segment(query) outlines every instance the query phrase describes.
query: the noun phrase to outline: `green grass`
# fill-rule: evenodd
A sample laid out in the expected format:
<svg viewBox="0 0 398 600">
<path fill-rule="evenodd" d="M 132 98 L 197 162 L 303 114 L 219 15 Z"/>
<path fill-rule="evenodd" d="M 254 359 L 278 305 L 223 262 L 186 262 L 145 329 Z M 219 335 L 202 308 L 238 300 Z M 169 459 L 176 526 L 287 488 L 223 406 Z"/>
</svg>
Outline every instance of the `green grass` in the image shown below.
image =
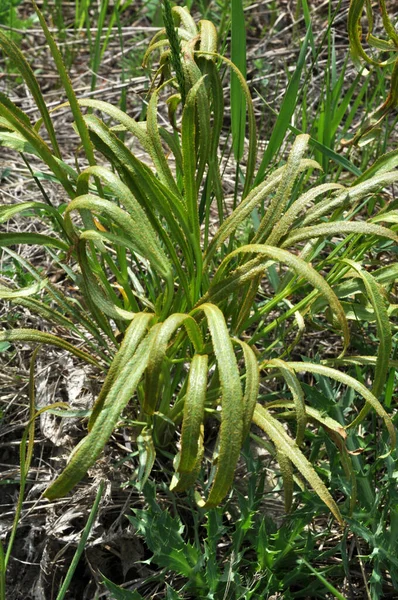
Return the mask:
<svg viewBox="0 0 398 600">
<path fill-rule="evenodd" d="M 24 19 L 19 17 L 19 5 L 21 4 L 21 0 L 3 0 L 0 4 L 0 23 L 4 28 L 7 33 L 7 36 L 17 42 L 21 40 L 21 33 L 12 30 L 23 30 L 29 28 L 33 22 L 33 18 Z"/>
</svg>

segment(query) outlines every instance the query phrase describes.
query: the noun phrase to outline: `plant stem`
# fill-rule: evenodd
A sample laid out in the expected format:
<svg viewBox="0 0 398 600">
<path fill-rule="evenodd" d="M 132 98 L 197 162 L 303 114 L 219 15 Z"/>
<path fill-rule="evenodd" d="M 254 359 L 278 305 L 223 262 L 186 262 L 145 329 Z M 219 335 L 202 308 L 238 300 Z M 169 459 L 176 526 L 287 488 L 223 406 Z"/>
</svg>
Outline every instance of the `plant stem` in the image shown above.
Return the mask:
<svg viewBox="0 0 398 600">
<path fill-rule="evenodd" d="M 64 581 L 58 594 L 55 600 L 63 600 L 67 591 L 72 578 L 84 549 L 92 527 L 94 523 L 98 510 L 100 502 L 105 486 L 104 481 L 101 481 L 99 486 L 93 506 L 91 510 L 85 527 L 77 547 L 76 551 L 69 568 Z"/>
</svg>

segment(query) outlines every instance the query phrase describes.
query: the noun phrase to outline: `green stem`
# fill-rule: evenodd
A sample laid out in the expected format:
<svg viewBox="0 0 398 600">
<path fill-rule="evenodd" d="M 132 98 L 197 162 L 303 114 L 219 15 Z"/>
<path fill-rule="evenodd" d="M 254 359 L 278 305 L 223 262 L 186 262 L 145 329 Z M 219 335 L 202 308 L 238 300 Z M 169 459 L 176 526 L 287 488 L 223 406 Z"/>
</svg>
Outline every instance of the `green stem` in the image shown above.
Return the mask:
<svg viewBox="0 0 398 600">
<path fill-rule="evenodd" d="M 67 591 L 82 554 L 85 548 L 88 537 L 93 526 L 104 490 L 105 485 L 104 481 L 101 481 L 98 489 L 94 503 L 91 510 L 85 527 L 77 547 L 64 581 L 55 600 L 63 600 Z"/>
<path fill-rule="evenodd" d="M 6 569 L 4 552 L 2 543 L 0 540 L 0 600 L 6 600 L 5 593 L 5 581 Z"/>
</svg>

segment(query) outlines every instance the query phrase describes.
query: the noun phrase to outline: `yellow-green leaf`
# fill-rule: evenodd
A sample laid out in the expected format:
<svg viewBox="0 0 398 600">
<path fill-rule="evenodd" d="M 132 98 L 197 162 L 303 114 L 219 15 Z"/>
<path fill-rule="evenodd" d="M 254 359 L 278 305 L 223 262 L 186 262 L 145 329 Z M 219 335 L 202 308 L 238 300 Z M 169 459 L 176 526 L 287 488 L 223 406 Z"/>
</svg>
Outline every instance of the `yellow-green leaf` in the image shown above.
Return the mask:
<svg viewBox="0 0 398 600">
<path fill-rule="evenodd" d="M 289 437 L 281 424 L 263 407 L 258 403 L 254 412 L 253 421 L 271 440 L 278 451 L 282 452 L 286 455 L 312 487 L 317 494 L 328 507 L 339 523 L 343 525 L 343 519 L 336 503 L 311 464 L 300 450 L 295 442 Z"/>
</svg>

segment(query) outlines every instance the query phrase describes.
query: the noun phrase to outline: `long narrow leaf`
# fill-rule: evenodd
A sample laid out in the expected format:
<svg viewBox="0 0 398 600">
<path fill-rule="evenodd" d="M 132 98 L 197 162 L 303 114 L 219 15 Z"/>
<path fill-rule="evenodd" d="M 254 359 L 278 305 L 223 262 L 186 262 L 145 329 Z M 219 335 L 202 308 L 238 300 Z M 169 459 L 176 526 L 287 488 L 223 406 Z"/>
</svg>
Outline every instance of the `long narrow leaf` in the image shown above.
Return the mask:
<svg viewBox="0 0 398 600">
<path fill-rule="evenodd" d="M 368 236 L 372 235 L 389 239 L 398 242 L 398 235 L 385 227 L 369 223 L 359 222 L 339 221 L 337 222 L 323 223 L 318 225 L 314 225 L 309 227 L 298 228 L 293 231 L 282 244 L 283 248 L 289 247 L 298 242 L 323 236 L 331 237 L 335 235 L 339 235 L 353 233 L 362 234 Z"/>
<path fill-rule="evenodd" d="M 208 295 L 214 302 L 217 298 L 225 298 L 240 285 L 252 279 L 257 276 L 269 261 L 280 262 L 288 266 L 314 286 L 327 300 L 336 316 L 339 323 L 342 329 L 344 340 L 344 352 L 349 345 L 349 333 L 348 326 L 344 311 L 336 295 L 324 278 L 310 265 L 302 259 L 287 251 L 272 246 L 251 244 L 237 249 L 229 254 L 220 266 L 213 280 L 214 284 L 210 288 Z M 259 255 L 258 261 L 252 261 L 252 266 L 245 265 L 239 268 L 227 279 L 224 275 L 229 263 L 234 257 L 245 254 L 252 255 Z"/>
<path fill-rule="evenodd" d="M 90 432 L 75 448 L 68 464 L 64 470 L 47 489 L 44 494 L 47 499 L 52 500 L 65 495 L 82 479 L 88 470 L 96 461 L 112 433 L 123 410 L 133 395 L 147 365 L 157 328 L 156 324 L 141 342 L 131 360 L 124 367 L 117 377 L 107 395 L 107 401 L 96 419 Z"/>
<path fill-rule="evenodd" d="M 222 408 L 219 438 L 219 451 L 217 461 L 216 472 L 212 486 L 206 501 L 199 504 L 208 508 L 218 505 L 226 495 L 233 481 L 236 464 L 239 457 L 242 441 L 244 409 L 243 409 L 242 392 L 238 368 L 227 326 L 222 312 L 214 305 L 207 303 L 201 306 L 198 310 L 204 311 L 206 316 L 218 367 L 222 394 L 221 406 Z"/>
<path fill-rule="evenodd" d="M 202 423 L 203 423 L 206 394 L 208 371 L 208 356 L 196 354 L 193 358 L 191 363 L 189 375 L 187 391 L 185 399 L 183 420 L 181 436 L 181 456 L 178 468 L 179 473 L 187 473 L 192 472 L 195 468 L 200 450 L 200 445 L 199 443 Z"/>
<path fill-rule="evenodd" d="M 154 269 L 158 271 L 160 275 L 166 279 L 171 277 L 171 266 L 160 245 L 156 238 L 151 226 L 142 210 L 139 206 L 135 207 L 135 214 L 130 215 L 113 203 L 105 199 L 89 194 L 85 194 L 72 201 L 68 206 L 65 212 L 66 225 L 70 223 L 70 212 L 74 210 L 88 210 L 102 214 L 118 225 L 125 235 L 136 248 L 139 253 L 150 261 Z M 115 184 L 115 191 L 117 190 L 120 199 L 125 201 L 128 196 L 129 192 L 125 185 L 117 180 L 113 181 L 113 177 L 109 175 L 110 182 Z"/>
<path fill-rule="evenodd" d="M 122 342 L 119 349 L 114 358 L 108 372 L 100 392 L 92 409 L 88 425 L 88 430 L 91 430 L 106 401 L 109 391 L 122 370 L 132 359 L 140 342 L 146 334 L 154 315 L 150 313 L 140 313 L 135 316 L 129 325 L 126 331 Z"/>
<path fill-rule="evenodd" d="M 274 444 L 277 450 L 282 451 L 291 461 L 310 484 L 318 495 L 327 506 L 340 524 L 344 523 L 339 509 L 326 487 L 316 472 L 314 468 L 299 449 L 295 442 L 289 437 L 281 424 L 264 408 L 257 403 L 253 418 L 254 423 L 264 431 Z"/>
<path fill-rule="evenodd" d="M 10 233 L 0 233 L 0 247 L 14 246 L 21 244 L 45 246 L 54 247 L 62 250 L 66 252 L 69 250 L 69 245 L 64 242 L 53 237 L 42 234 L 29 232 L 27 233 L 12 232 Z"/>
<path fill-rule="evenodd" d="M 364 283 L 368 297 L 373 307 L 376 321 L 377 333 L 377 337 L 379 341 L 372 392 L 376 398 L 380 397 L 390 369 L 389 360 L 392 348 L 392 333 L 386 306 L 378 285 L 372 276 L 363 269 L 360 264 L 348 259 L 343 260 L 358 272 Z M 367 404 L 361 411 L 356 420 L 359 424 L 371 410 L 371 405 Z"/>
<path fill-rule="evenodd" d="M 275 157 L 282 143 L 294 112 L 297 103 L 299 92 L 299 88 L 302 70 L 304 66 L 309 41 L 311 34 L 311 30 L 309 27 L 300 50 L 296 68 L 288 86 L 269 141 L 261 161 L 255 180 L 255 184 L 260 183 L 273 157 Z"/>
<path fill-rule="evenodd" d="M 38 17 L 46 39 L 55 63 L 65 91 L 67 95 L 80 137 L 84 149 L 90 166 L 95 164 L 95 159 L 93 149 L 85 122 L 78 103 L 75 92 L 62 59 L 62 56 L 58 48 L 42 14 L 38 8 L 34 0 L 32 0 L 33 6 Z"/>
<path fill-rule="evenodd" d="M 192 317 L 186 314 L 174 313 L 167 318 L 159 327 L 155 344 L 154 349 L 149 358 L 146 376 L 145 394 L 143 406 L 144 412 L 151 415 L 156 411 L 160 390 L 160 375 L 165 357 L 167 348 L 171 338 L 179 327 L 184 325 L 198 353 L 203 349 L 203 340 L 200 330 L 195 321 Z"/>
<path fill-rule="evenodd" d="M 61 164 L 52 153 L 49 147 L 41 137 L 35 132 L 27 118 L 4 94 L 0 93 L 0 117 L 4 117 L 12 126 L 18 132 L 30 143 L 38 154 L 51 170 L 58 179 L 65 189 L 70 197 L 74 197 L 74 190 L 68 178 L 68 174 Z"/>
<path fill-rule="evenodd" d="M 97 360 L 85 351 L 78 348 L 67 342 L 58 336 L 32 329 L 19 329 L 18 328 L 11 330 L 4 330 L 0 332 L 0 342 L 29 342 L 53 345 L 69 352 L 75 356 L 92 365 L 99 366 L 99 364 Z"/>
<path fill-rule="evenodd" d="M 252 348 L 246 343 L 236 338 L 232 340 L 242 348 L 245 365 L 245 376 L 246 380 L 245 385 L 243 400 L 244 407 L 242 440 L 244 441 L 249 434 L 252 423 L 252 419 L 259 393 L 260 380 L 259 369 L 257 358 Z"/>
<path fill-rule="evenodd" d="M 41 114 L 51 142 L 55 155 L 59 158 L 61 158 L 61 154 L 50 115 L 38 83 L 32 69 L 26 59 L 24 55 L 15 43 L 0 30 L 0 45 L 4 51 L 12 61 L 21 74 L 33 97 L 36 105 Z"/>
<path fill-rule="evenodd" d="M 293 370 L 289 368 L 287 363 L 279 359 L 271 359 L 268 364 L 270 366 L 275 366 L 280 372 L 291 392 L 295 407 L 297 422 L 296 443 L 299 447 L 304 439 L 306 425 L 307 421 L 306 410 L 304 399 L 304 393 L 300 384 Z"/>
<path fill-rule="evenodd" d="M 296 138 L 290 151 L 286 165 L 283 172 L 283 176 L 279 184 L 275 194 L 267 209 L 263 218 L 253 239 L 253 243 L 260 243 L 267 239 L 273 228 L 279 221 L 290 199 L 290 195 L 297 177 L 299 173 L 303 157 L 308 145 L 309 135 L 301 135 Z"/>
<path fill-rule="evenodd" d="M 243 158 L 246 120 L 246 102 L 244 94 L 236 75 L 232 72 L 231 77 L 231 116 L 232 138 L 235 160 L 239 161 Z M 231 59 L 235 66 L 240 70 L 242 77 L 246 78 L 246 31 L 245 18 L 242 0 L 232 0 L 231 7 Z"/>
<path fill-rule="evenodd" d="M 304 371 L 302 372 L 316 373 L 333 379 L 350 387 L 361 395 L 365 400 L 383 420 L 390 436 L 392 450 L 396 444 L 396 430 L 388 414 L 374 395 L 362 384 L 352 377 L 338 370 L 322 365 L 312 363 L 288 362 L 287 364 L 294 370 L 297 372 Z M 356 418 L 348 427 L 356 426 L 358 422 Z"/>
</svg>

